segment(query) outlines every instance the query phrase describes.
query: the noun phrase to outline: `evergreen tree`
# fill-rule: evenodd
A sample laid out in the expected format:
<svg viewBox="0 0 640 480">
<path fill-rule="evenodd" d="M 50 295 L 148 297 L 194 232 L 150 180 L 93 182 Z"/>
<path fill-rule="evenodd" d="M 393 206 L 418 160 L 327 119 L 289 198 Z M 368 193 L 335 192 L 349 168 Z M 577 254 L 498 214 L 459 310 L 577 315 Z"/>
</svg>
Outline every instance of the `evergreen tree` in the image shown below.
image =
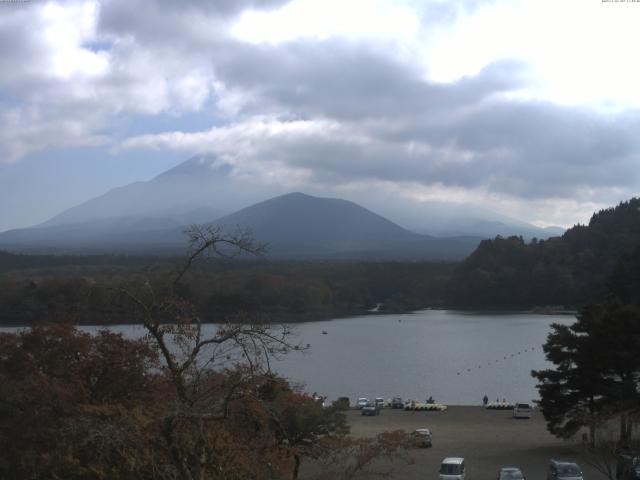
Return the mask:
<svg viewBox="0 0 640 480">
<path fill-rule="evenodd" d="M 540 404 L 550 432 L 562 438 L 570 437 L 583 427 L 589 427 L 591 434 L 591 442 L 595 442 L 595 433 L 599 423 L 619 416 L 621 423 L 620 440 L 624 442 L 629 438 L 631 426 L 629 418 L 640 410 L 640 396 L 638 392 L 640 377 L 640 309 L 632 305 L 626 305 L 615 299 L 611 299 L 604 303 L 590 305 L 580 310 L 576 322 L 569 326 L 554 324 L 544 348 L 547 358 L 556 368 L 531 372 L 539 382 Z"/>
</svg>

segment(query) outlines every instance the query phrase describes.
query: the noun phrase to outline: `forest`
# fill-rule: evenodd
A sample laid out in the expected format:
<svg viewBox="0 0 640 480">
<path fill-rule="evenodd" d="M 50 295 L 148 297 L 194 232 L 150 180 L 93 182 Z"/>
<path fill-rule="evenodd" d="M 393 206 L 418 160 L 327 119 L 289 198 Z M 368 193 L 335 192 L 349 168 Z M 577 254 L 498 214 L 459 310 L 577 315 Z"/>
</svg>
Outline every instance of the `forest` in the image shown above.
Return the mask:
<svg viewBox="0 0 640 480">
<path fill-rule="evenodd" d="M 501 308 L 529 308 L 537 306 L 559 306 L 567 308 L 575 308 L 604 297 L 608 289 L 608 278 L 620 263 L 640 246 L 640 199 L 634 198 L 615 207 L 595 212 L 588 225 L 578 225 L 566 231 L 563 236 L 551 238 L 545 241 L 534 239 L 527 243 L 522 237 L 497 238 L 483 241 L 469 257 L 456 268 L 448 283 L 446 303 L 460 307 Z"/>
<path fill-rule="evenodd" d="M 316 320 L 363 313 L 380 305 L 383 312 L 400 312 L 443 305 L 446 284 L 454 265 L 449 263 L 416 262 L 412 263 L 391 262 L 263 261 L 259 259 L 233 261 L 206 259 L 196 265 L 185 280 L 184 295 L 197 306 L 205 322 L 219 321 L 226 316 L 240 312 L 262 315 L 265 321 L 289 321 Z M 77 323 L 99 324 L 128 323 L 133 321 L 113 298 L 113 290 L 143 279 L 153 284 L 159 283 L 181 263 L 179 258 L 148 258 L 145 266 L 143 257 L 97 257 L 95 263 L 86 257 L 76 264 L 45 256 L 39 265 L 30 257 L 11 261 L 15 264 L 32 262 L 29 268 L 5 268 L 0 277 L 0 324 L 11 325 L 33 324 L 71 315 Z M 12 256 L 4 253 L 5 259 Z"/>
<path fill-rule="evenodd" d="M 589 302 L 604 298 L 611 282 L 623 271 L 629 257 L 640 249 L 640 199 L 634 198 L 615 207 L 599 211 L 593 215 L 588 225 L 576 225 L 559 238 L 526 241 L 521 237 L 501 237 L 483 241 L 464 262 L 282 261 L 265 260 L 257 256 L 229 259 L 208 257 L 194 265 L 184 283 L 184 297 L 198 307 L 204 322 L 216 322 L 228 315 L 240 312 L 261 315 L 265 321 L 295 321 L 317 320 L 364 313 L 379 306 L 381 312 L 404 312 L 424 308 L 530 309 L 550 307 L 556 309 L 577 309 Z M 22 255 L 0 251 L 0 325 L 20 325 L 47 322 L 60 317 L 71 318 L 77 323 L 103 324 L 128 323 L 133 321 L 113 298 L 112 291 L 142 279 L 152 284 L 162 282 L 183 260 L 179 257 L 124 255 Z"/>
</svg>

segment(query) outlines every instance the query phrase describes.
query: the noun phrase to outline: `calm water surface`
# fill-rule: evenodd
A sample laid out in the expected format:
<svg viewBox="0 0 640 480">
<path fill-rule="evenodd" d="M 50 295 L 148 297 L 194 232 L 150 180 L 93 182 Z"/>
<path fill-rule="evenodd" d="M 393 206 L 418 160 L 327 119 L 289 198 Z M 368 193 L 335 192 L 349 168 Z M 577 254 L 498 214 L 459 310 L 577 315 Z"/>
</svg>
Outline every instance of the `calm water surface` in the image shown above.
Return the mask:
<svg viewBox="0 0 640 480">
<path fill-rule="evenodd" d="M 307 392 L 316 392 L 334 399 L 339 396 L 348 396 L 354 401 L 357 396 L 386 397 L 399 396 L 424 400 L 429 396 L 440 402 L 461 405 L 479 404 L 485 393 L 492 400 L 505 398 L 510 401 L 528 401 L 538 398 L 534 380 L 530 375 L 531 369 L 541 369 L 547 366 L 541 347 L 545 340 L 551 323 L 570 324 L 575 320 L 573 316 L 506 313 L 484 313 L 438 310 L 425 310 L 409 314 L 393 315 L 370 315 L 325 321 L 296 324 L 293 329 L 297 341 L 311 346 L 309 353 L 292 352 L 273 364 L 274 369 L 294 382 L 304 383 Z M 144 330 L 139 326 L 122 325 L 109 328 L 133 338 L 143 336 Z M 91 332 L 100 327 L 84 327 Z"/>
<path fill-rule="evenodd" d="M 343 395 L 353 398 L 360 396 L 381 396 L 386 398 L 397 395 L 424 400 L 432 395 L 435 400 L 450 404 L 479 404 L 485 393 L 494 401 L 497 397 L 513 401 L 528 401 L 538 397 L 530 371 L 547 367 L 541 346 L 545 342 L 551 322 L 569 324 L 576 320 L 571 316 L 558 316 L 523 314 L 494 314 L 433 310 L 427 310 L 403 315 L 376 315 L 301 324 L 297 328 L 301 341 L 311 344 L 311 353 L 286 359 L 277 365 L 277 370 L 294 381 L 306 381 L 306 388 L 333 398 Z"/>
</svg>

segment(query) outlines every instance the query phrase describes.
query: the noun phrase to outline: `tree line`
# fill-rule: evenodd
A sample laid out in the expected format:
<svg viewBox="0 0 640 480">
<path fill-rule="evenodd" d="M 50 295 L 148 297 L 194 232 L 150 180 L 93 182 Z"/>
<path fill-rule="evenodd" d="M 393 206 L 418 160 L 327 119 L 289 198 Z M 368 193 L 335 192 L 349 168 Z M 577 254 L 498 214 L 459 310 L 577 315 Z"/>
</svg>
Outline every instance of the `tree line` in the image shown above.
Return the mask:
<svg viewBox="0 0 640 480">
<path fill-rule="evenodd" d="M 553 305 L 571 307 L 583 306 L 595 299 L 602 299 L 607 293 L 607 283 L 620 257 L 631 254 L 640 242 L 640 199 L 634 198 L 615 207 L 599 211 L 593 215 L 588 225 L 578 225 L 568 230 L 563 236 L 542 240 L 533 239 L 528 243 L 521 237 L 498 238 L 483 241 L 478 247 L 453 273 L 447 288 L 447 304 L 461 306 L 509 308 L 529 308 L 535 306 Z"/>
<path fill-rule="evenodd" d="M 446 283 L 453 268 L 453 264 L 420 262 L 412 263 L 390 262 L 285 262 L 253 260 L 231 262 L 218 259 L 202 259 L 183 280 L 182 294 L 197 306 L 205 322 L 210 322 L 221 316 L 242 312 L 259 315 L 279 321 L 315 320 L 362 313 L 382 303 L 382 310 L 389 312 L 406 311 L 443 304 Z M 176 260 L 158 259 L 151 267 L 139 268 L 134 265 L 71 265 L 12 270 L 0 277 L 0 324 L 31 324 L 60 316 L 76 318 L 76 322 L 97 324 L 130 323 L 134 321 L 126 309 L 122 309 L 113 294 L 114 288 L 142 281 L 154 284 L 162 281 L 172 270 Z"/>
</svg>

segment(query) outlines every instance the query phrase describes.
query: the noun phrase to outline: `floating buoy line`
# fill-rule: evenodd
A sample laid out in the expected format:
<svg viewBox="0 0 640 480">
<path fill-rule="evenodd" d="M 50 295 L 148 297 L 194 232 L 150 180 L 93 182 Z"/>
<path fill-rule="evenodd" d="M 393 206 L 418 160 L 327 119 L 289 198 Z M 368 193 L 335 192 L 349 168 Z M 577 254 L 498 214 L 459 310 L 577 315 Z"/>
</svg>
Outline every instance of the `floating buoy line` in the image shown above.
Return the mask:
<svg viewBox="0 0 640 480">
<path fill-rule="evenodd" d="M 496 359 L 492 361 L 487 361 L 487 367 L 491 366 L 503 361 L 508 360 L 524 353 L 532 352 L 537 349 L 535 346 L 531 346 L 519 351 L 505 355 L 500 359 Z M 477 364 L 476 366 L 464 368 L 456 373 L 459 376 L 466 372 L 469 373 L 475 370 L 483 368 L 481 364 Z"/>
</svg>

